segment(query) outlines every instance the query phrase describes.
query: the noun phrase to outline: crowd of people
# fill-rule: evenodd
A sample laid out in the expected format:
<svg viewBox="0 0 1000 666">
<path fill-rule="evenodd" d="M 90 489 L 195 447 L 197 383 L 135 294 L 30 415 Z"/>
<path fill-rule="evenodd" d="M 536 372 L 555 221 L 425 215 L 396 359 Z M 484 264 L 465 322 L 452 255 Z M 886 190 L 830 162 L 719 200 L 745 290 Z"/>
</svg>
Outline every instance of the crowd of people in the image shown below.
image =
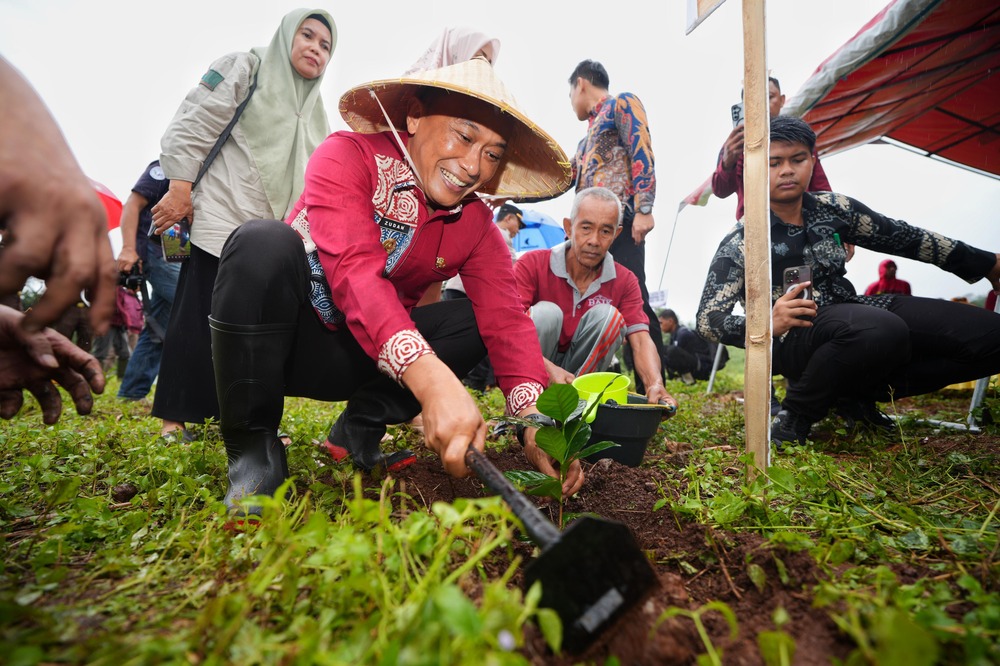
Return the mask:
<svg viewBox="0 0 1000 666">
<path fill-rule="evenodd" d="M 197 436 L 187 426 L 217 421 L 228 456 L 227 506 L 236 511 L 260 512 L 246 497 L 276 492 L 290 474 L 280 427 L 285 395 L 346 402 L 323 449 L 362 470 L 400 470 L 416 459 L 411 451 L 382 452 L 387 426 L 420 419 L 426 444 L 452 476 L 467 475 L 466 450 L 485 446 L 486 423 L 467 387 L 500 389 L 508 413 L 536 426 L 516 429 L 525 457 L 538 470 L 557 477 L 556 462 L 536 445 L 536 427 L 552 423 L 535 405 L 545 386 L 609 368 L 620 353 L 647 402 L 678 406 L 664 386 L 668 375 L 689 383 L 706 379 L 730 346 L 744 346 L 745 320 L 733 308 L 745 301 L 742 211 L 743 127 L 737 124 L 721 149 L 712 187 L 719 196 L 737 193 L 737 225 L 722 241 L 708 272 L 693 331 L 671 310 L 654 313 L 645 282 L 645 244 L 654 227 L 655 165 L 645 108 L 633 93 L 611 94 L 609 72 L 593 59 L 580 62 L 568 79 L 572 113 L 588 126 L 572 159 L 524 112 L 493 69 L 501 43 L 480 32 L 448 28 L 408 71 L 354 87 L 341 96 L 338 107 L 350 129 L 331 133 L 320 85 L 337 45 L 337 23 L 324 9 L 302 9 L 285 15 L 268 46 L 218 57 L 184 99 L 162 136 L 160 157 L 145 167 L 122 208 L 123 247 L 116 262 L 111 256 L 102 209 L 41 101 L 7 61 L 0 60 L 0 112 L 4 116 L 0 199 L 4 207 L 0 295 L 12 294 L 30 275 L 48 280 L 47 291 L 26 314 L 0 305 L 0 417 L 17 413 L 26 388 L 39 400 L 47 424 L 58 418 L 62 402 L 51 381 L 66 387 L 79 413 L 86 414 L 105 383 L 98 360 L 47 326 L 69 313 L 110 338 L 121 360 L 119 399 L 143 400 L 157 381 L 152 410 L 165 437 L 181 442 Z M 861 296 L 843 275 L 854 246 L 935 264 L 971 282 L 985 278 L 1000 290 L 1000 255 L 894 220 L 831 188 L 815 152 L 815 133 L 801 120 L 779 115 L 785 98 L 772 77 L 770 161 L 774 371 L 790 380 L 772 424 L 772 441 L 805 443 L 812 425 L 833 409 L 852 424 L 887 427 L 877 403 L 1000 372 L 1000 314 L 912 295 L 888 259 L 877 281 Z M 576 194 L 564 220 L 565 242 L 516 257 L 511 240 L 524 225 L 518 202 L 554 198 L 574 187 Z M 145 318 L 136 345 L 119 342 L 135 320 L 111 319 L 141 290 Z M 177 263 L 161 247 L 178 224 L 190 229 L 190 256 Z M 583 469 L 574 461 L 562 489 L 573 494 L 584 484 Z M 805 267 L 812 278 L 785 288 L 784 269 Z M 140 274 L 142 288 L 115 285 L 118 275 Z M 33 176 L 44 167 L 59 178 Z"/>
</svg>

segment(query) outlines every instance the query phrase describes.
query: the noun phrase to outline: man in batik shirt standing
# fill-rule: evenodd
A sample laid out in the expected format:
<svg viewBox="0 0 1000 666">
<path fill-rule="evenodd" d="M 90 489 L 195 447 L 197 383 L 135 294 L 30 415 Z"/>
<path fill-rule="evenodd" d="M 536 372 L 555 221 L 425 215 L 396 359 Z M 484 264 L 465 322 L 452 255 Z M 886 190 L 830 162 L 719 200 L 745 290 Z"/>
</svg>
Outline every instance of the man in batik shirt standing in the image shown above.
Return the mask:
<svg viewBox="0 0 1000 666">
<path fill-rule="evenodd" d="M 572 163 L 573 175 L 577 192 L 590 187 L 607 187 L 618 196 L 624 208 L 623 229 L 609 249 L 615 260 L 630 270 L 638 278 L 643 300 L 643 308 L 650 321 L 650 330 L 656 330 L 659 320 L 650 306 L 644 267 L 644 239 L 654 226 L 652 211 L 655 195 L 654 161 L 645 110 L 639 99 L 633 93 L 609 94 L 609 74 L 600 62 L 585 60 L 578 64 L 569 78 L 571 105 L 578 119 L 588 121 L 588 132 L 579 145 Z M 662 340 L 652 335 L 658 354 L 662 355 Z M 645 394 L 645 385 L 636 375 L 637 392 Z"/>
</svg>

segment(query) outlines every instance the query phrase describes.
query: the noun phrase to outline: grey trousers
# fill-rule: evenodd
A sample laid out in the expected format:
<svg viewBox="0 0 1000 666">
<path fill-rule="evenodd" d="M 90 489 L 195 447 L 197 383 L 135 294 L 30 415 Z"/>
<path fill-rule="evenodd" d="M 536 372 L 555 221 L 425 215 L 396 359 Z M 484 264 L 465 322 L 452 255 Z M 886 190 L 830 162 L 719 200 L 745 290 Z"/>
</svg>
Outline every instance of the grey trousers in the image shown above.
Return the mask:
<svg viewBox="0 0 1000 666">
<path fill-rule="evenodd" d="M 531 306 L 531 316 L 538 334 L 543 357 L 577 376 L 607 370 L 624 341 L 626 327 L 624 318 L 618 310 L 609 304 L 598 304 L 583 315 L 567 350 L 560 352 L 558 348 L 565 315 L 557 304 L 546 301 L 541 301 Z"/>
</svg>

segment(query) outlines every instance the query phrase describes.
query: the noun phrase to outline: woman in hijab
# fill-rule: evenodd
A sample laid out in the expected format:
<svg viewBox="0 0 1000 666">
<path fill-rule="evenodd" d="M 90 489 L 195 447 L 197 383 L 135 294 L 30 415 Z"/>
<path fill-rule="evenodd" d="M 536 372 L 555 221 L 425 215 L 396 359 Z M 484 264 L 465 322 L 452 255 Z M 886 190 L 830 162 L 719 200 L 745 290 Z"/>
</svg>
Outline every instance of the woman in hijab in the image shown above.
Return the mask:
<svg viewBox="0 0 1000 666">
<path fill-rule="evenodd" d="M 170 183 L 169 191 L 153 209 L 153 222 L 157 236 L 185 217 L 191 222 L 191 257 L 182 267 L 164 345 L 161 368 L 152 414 L 163 420 L 161 434 L 179 431 L 190 440 L 184 424 L 220 418 L 212 364 L 208 317 L 219 257 L 228 235 L 247 220 L 284 218 L 302 193 L 305 167 L 312 152 L 329 134 L 328 118 L 320 95 L 320 83 L 336 44 L 337 32 L 333 18 L 324 10 L 299 9 L 286 14 L 268 46 L 230 54 L 216 60 L 183 101 L 161 140 L 161 165 Z M 191 187 L 220 137 L 249 95 L 245 109 L 193 193 Z"/>
</svg>

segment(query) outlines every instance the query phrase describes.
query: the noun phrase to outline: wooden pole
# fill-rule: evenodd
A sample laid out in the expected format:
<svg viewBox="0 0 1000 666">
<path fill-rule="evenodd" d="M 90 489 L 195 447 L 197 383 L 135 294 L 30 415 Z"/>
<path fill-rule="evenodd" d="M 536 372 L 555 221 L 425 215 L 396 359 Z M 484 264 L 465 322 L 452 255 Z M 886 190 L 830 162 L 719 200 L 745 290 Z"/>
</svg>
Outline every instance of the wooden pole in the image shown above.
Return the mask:
<svg viewBox="0 0 1000 666">
<path fill-rule="evenodd" d="M 751 482 L 758 474 L 767 470 L 769 458 L 771 359 L 771 286 L 769 184 L 769 123 L 765 17 L 765 0 L 743 0 L 745 139 L 744 163 L 746 318 L 746 352 L 744 402 L 747 451 L 753 454 L 753 466 L 747 469 Z"/>
</svg>

